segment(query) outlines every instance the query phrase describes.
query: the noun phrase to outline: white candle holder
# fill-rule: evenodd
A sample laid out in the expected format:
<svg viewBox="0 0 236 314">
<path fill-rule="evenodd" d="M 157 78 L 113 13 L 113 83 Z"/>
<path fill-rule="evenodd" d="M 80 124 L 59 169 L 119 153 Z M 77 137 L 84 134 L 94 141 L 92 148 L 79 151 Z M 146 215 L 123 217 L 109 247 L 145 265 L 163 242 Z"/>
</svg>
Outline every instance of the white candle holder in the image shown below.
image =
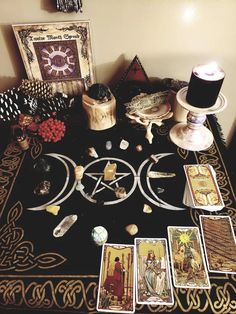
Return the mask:
<svg viewBox="0 0 236 314">
<path fill-rule="evenodd" d="M 206 115 L 219 113 L 225 109 L 227 105 L 227 100 L 225 96 L 220 92 L 215 104 L 211 107 L 207 108 L 200 108 L 190 105 L 186 100 L 186 96 L 188 87 L 184 87 L 177 93 L 176 97 L 179 104 L 185 109 L 189 111 L 187 117 L 187 123 L 178 123 L 173 127 L 171 129 L 169 134 L 172 142 L 173 142 L 178 146 L 184 149 L 192 151 L 199 151 L 208 149 L 212 145 L 213 141 L 213 135 L 211 131 L 203 125 L 206 119 Z"/>
</svg>

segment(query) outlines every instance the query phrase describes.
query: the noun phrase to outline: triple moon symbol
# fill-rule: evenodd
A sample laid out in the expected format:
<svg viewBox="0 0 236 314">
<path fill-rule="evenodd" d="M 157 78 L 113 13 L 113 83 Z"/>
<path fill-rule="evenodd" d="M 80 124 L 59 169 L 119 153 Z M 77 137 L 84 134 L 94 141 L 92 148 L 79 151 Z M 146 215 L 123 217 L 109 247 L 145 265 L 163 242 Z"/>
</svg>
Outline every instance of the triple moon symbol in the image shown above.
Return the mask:
<svg viewBox="0 0 236 314">
<path fill-rule="evenodd" d="M 123 187 L 125 186 L 127 193 L 125 197 L 120 199 L 114 199 L 103 202 L 103 205 L 109 205 L 116 204 L 125 200 L 135 191 L 137 183 L 141 192 L 146 199 L 155 205 L 159 207 L 171 210 L 184 210 L 187 208 L 178 207 L 170 204 L 164 201 L 159 197 L 154 192 L 150 182 L 150 179 L 147 175 L 145 176 L 146 182 L 142 182 L 142 177 L 141 175 L 144 168 L 148 165 L 146 172 L 147 174 L 149 172 L 154 164 L 152 161 L 150 164 L 150 158 L 146 159 L 140 166 L 137 174 L 133 167 L 127 162 L 121 159 L 110 157 L 106 157 L 95 160 L 87 165 L 84 170 L 85 170 L 84 175 L 85 176 L 93 180 L 95 183 L 93 190 L 88 193 L 84 190 L 79 191 L 85 198 L 91 202 L 95 203 L 98 201 L 93 197 L 105 190 L 109 190 L 113 191 L 112 197 L 116 196 L 115 195 L 115 187 Z M 103 171 L 98 172 L 98 169 L 104 169 L 107 163 L 111 163 L 115 162 L 119 164 L 118 168 L 124 170 L 123 172 L 117 172 L 114 180 L 108 182 L 103 180 Z M 157 154 L 154 156 L 158 159 L 160 159 L 174 154 L 172 153 L 163 153 Z M 147 187 L 144 191 L 143 185 Z M 145 192 L 146 189 L 149 192 Z M 132 177 L 132 180 L 129 179 Z M 129 183 L 125 182 L 128 181 Z"/>
<path fill-rule="evenodd" d="M 159 207 L 171 210 L 186 210 L 183 208 L 174 206 L 162 200 L 156 195 L 151 186 L 149 177 L 145 176 L 146 180 L 147 190 L 150 192 L 145 192 L 141 178 L 141 174 L 144 167 L 148 165 L 146 172 L 149 172 L 154 164 L 152 161 L 150 164 L 150 159 L 146 159 L 140 166 L 137 174 L 133 167 L 127 162 L 121 159 L 105 157 L 93 161 L 85 166 L 84 171 L 84 180 L 86 178 L 95 182 L 93 189 L 88 193 L 83 190 L 80 191 L 84 198 L 93 203 L 97 203 L 97 201 L 94 197 L 95 195 L 107 190 L 112 192 L 113 197 L 115 198 L 115 188 L 121 187 L 125 187 L 127 193 L 124 198 L 107 200 L 103 202 L 103 205 L 111 205 L 119 203 L 125 200 L 132 195 L 138 183 L 138 185 L 143 196 L 150 202 Z M 69 167 L 65 160 L 69 162 L 75 169 L 76 163 L 67 156 L 55 153 L 50 153 L 45 155 L 47 155 L 60 161 L 64 166 L 66 170 L 66 178 L 62 189 L 53 199 L 46 203 L 36 207 L 26 208 L 33 211 L 44 210 L 49 204 L 59 205 L 71 195 L 75 189 L 77 182 L 75 179 L 71 188 L 63 198 L 59 199 L 68 186 L 70 175 Z M 104 181 L 104 175 L 103 170 L 107 164 L 113 162 L 119 163 L 119 172 L 116 172 L 114 180 L 108 181 Z M 172 153 L 164 153 L 160 154 L 156 154 L 155 157 L 159 159 L 172 155 Z M 103 165 L 102 171 L 98 172 L 97 170 L 102 163 Z"/>
</svg>

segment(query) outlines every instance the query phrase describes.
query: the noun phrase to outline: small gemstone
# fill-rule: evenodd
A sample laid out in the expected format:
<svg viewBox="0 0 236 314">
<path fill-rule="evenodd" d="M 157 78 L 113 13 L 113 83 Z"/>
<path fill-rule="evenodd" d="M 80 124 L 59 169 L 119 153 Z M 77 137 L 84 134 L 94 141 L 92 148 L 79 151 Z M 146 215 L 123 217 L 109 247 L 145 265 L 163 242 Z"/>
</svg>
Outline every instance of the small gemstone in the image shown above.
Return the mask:
<svg viewBox="0 0 236 314">
<path fill-rule="evenodd" d="M 145 204 L 144 203 L 143 212 L 148 214 L 152 213 L 152 209 L 149 205 Z"/>
<path fill-rule="evenodd" d="M 68 215 L 70 216 L 66 216 L 57 226 L 54 230 L 53 233 L 54 237 L 62 237 L 70 228 L 77 220 L 78 216 L 76 215 Z"/>
<path fill-rule="evenodd" d="M 50 181 L 49 181 L 43 180 L 45 181 L 40 182 L 36 187 L 34 190 L 34 194 L 39 195 L 37 196 L 45 195 L 49 194 L 51 185 Z"/>
<path fill-rule="evenodd" d="M 133 224 L 129 224 L 131 225 L 127 225 L 125 228 L 125 229 L 130 235 L 134 235 L 138 233 L 138 229 L 137 225 Z"/>
<path fill-rule="evenodd" d="M 141 152 L 143 150 L 142 145 L 140 145 L 140 144 L 136 146 L 136 151 Z"/>
<path fill-rule="evenodd" d="M 39 158 L 37 162 L 33 165 L 35 166 L 33 166 L 36 171 L 41 173 L 48 172 L 51 170 L 51 166 L 46 159 L 42 158 Z"/>
<path fill-rule="evenodd" d="M 129 147 L 129 142 L 123 139 L 122 139 L 120 143 L 120 149 L 125 150 Z"/>
<path fill-rule="evenodd" d="M 115 194 L 117 198 L 121 199 L 126 197 L 126 191 L 124 187 L 116 187 L 114 190 Z"/>
<path fill-rule="evenodd" d="M 106 146 L 106 150 L 111 150 L 112 148 L 112 142 L 111 141 L 107 141 L 106 144 L 105 148 Z"/>
<path fill-rule="evenodd" d="M 88 148 L 87 152 L 90 157 L 98 158 L 98 155 L 94 147 L 89 147 L 91 148 Z"/>
<path fill-rule="evenodd" d="M 157 158 L 153 153 L 150 157 L 150 160 L 155 163 L 157 163 L 159 160 L 158 156 Z"/>
<path fill-rule="evenodd" d="M 46 211 L 54 215 L 57 215 L 59 210 L 60 210 L 60 206 L 54 205 L 53 204 L 51 205 L 46 206 Z"/>
<path fill-rule="evenodd" d="M 165 190 L 162 188 L 158 187 L 157 189 L 157 193 L 160 194 L 164 192 Z"/>
</svg>

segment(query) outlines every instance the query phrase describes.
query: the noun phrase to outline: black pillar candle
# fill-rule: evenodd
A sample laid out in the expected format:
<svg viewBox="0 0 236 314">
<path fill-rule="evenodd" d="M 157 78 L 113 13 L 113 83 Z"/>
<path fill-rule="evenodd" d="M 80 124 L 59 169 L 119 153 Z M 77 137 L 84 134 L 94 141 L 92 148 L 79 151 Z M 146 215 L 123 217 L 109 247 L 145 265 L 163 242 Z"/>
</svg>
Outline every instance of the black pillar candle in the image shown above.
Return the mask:
<svg viewBox="0 0 236 314">
<path fill-rule="evenodd" d="M 225 75 L 224 71 L 220 68 L 214 63 L 210 63 L 212 64 L 199 65 L 193 68 L 192 74 L 190 80 L 186 97 L 187 102 L 191 105 L 200 108 L 208 108 L 214 105 L 216 101 L 222 85 Z"/>
</svg>

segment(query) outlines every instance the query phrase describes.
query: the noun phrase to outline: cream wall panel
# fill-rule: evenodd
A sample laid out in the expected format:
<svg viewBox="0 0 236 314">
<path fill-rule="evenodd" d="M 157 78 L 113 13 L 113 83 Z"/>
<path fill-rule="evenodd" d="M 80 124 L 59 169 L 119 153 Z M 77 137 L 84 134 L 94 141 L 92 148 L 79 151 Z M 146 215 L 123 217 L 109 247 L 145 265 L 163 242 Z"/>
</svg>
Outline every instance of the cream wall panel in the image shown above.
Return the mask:
<svg viewBox="0 0 236 314">
<path fill-rule="evenodd" d="M 93 46 L 93 54 L 97 81 L 106 83 L 112 81 L 122 67 L 128 63 L 137 53 L 149 77 L 173 77 L 185 80 L 189 80 L 191 72 L 193 66 L 199 63 L 205 63 L 212 60 L 217 61 L 226 73 L 226 77 L 222 89 L 228 100 L 228 107 L 218 117 L 228 143 L 230 141 L 236 114 L 236 95 L 234 86 L 236 79 L 236 16 L 236 0 L 83 0 L 83 13 L 62 13 L 55 10 L 56 0 L 0 0 L 0 21 L 1 25 L 0 42 L 1 55 L 0 62 L 1 73 L 0 92 L 4 90 L 18 84 L 26 75 L 10 24 L 19 23 L 82 20 L 90 20 Z"/>
</svg>

